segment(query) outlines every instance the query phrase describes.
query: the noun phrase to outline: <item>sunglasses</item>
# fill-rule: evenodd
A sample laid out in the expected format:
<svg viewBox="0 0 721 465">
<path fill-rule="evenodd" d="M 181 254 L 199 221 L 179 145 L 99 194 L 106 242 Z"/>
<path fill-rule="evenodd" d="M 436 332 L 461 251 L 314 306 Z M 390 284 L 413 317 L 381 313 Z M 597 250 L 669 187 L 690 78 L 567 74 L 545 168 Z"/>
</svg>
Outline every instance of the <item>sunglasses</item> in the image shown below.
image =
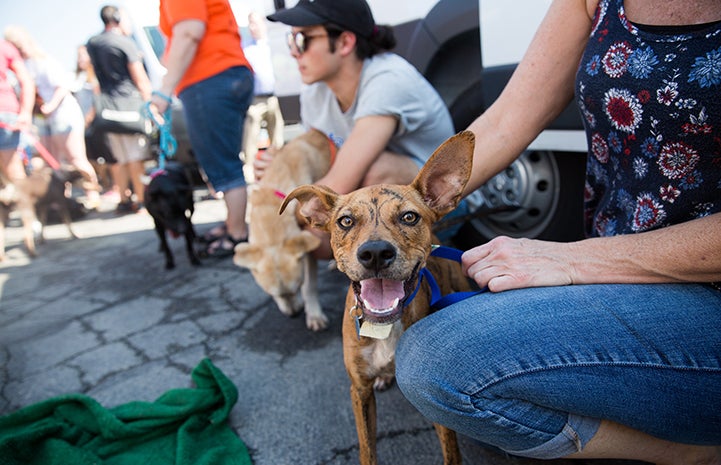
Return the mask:
<svg viewBox="0 0 721 465">
<path fill-rule="evenodd" d="M 287 37 L 287 42 L 290 50 L 300 55 L 304 54 L 310 44 L 311 39 L 316 38 L 323 37 L 327 37 L 329 34 L 323 34 L 309 35 L 302 31 L 294 32 L 288 32 Z"/>
</svg>

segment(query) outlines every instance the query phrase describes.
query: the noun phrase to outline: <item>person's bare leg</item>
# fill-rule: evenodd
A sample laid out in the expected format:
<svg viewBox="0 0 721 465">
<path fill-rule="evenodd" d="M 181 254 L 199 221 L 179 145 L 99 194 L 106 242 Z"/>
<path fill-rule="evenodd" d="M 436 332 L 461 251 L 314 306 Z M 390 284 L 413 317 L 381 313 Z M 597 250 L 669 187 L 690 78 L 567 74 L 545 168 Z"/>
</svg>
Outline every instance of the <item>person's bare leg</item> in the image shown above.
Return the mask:
<svg viewBox="0 0 721 465">
<path fill-rule="evenodd" d="M 8 150 L 0 150 L 0 168 L 2 168 L 2 173 L 8 180 L 12 181 L 25 178 L 26 174 L 21 157 L 20 153 L 13 149 Z"/>
<path fill-rule="evenodd" d="M 595 436 L 586 445 L 582 451 L 572 454 L 567 458 L 580 459 L 618 459 L 639 460 L 662 465 L 721 465 L 721 446 L 698 446 L 675 443 L 660 439 L 611 421 L 603 420 Z"/>
<path fill-rule="evenodd" d="M 223 196 L 227 210 L 227 214 L 225 223 L 227 235 L 224 235 L 214 240 L 207 245 L 206 252 L 208 256 L 222 257 L 231 255 L 235 245 L 238 241 L 248 240 L 248 228 L 245 218 L 246 214 L 247 192 L 247 188 L 243 186 L 224 191 Z"/>
<path fill-rule="evenodd" d="M 390 152 L 383 152 L 371 166 L 363 179 L 361 186 L 367 186 L 379 184 L 410 184 L 421 169 L 410 156 L 401 155 Z"/>
<path fill-rule="evenodd" d="M 227 209 L 227 217 L 226 222 L 228 235 L 237 240 L 247 238 L 248 234 L 248 229 L 246 221 L 247 188 L 244 186 L 225 191 L 223 196 Z"/>
<path fill-rule="evenodd" d="M 130 200 L 128 187 L 129 185 L 129 181 L 128 168 L 126 164 L 115 163 L 110 166 L 111 174 L 117 187 L 120 198 L 120 203 L 124 203 Z"/>
<path fill-rule="evenodd" d="M 74 166 L 82 174 L 85 179 L 83 186 L 88 202 L 87 208 L 96 209 L 99 205 L 99 200 L 100 186 L 96 172 L 94 168 L 87 158 L 86 147 L 85 145 L 84 132 L 73 130 L 68 133 L 63 135 L 66 157 L 70 164 Z"/>
<path fill-rule="evenodd" d="M 142 181 L 142 177 L 144 173 L 144 164 L 142 160 L 128 162 L 128 167 L 130 179 L 136 198 L 139 203 L 144 203 L 144 190 L 145 186 Z"/>
</svg>

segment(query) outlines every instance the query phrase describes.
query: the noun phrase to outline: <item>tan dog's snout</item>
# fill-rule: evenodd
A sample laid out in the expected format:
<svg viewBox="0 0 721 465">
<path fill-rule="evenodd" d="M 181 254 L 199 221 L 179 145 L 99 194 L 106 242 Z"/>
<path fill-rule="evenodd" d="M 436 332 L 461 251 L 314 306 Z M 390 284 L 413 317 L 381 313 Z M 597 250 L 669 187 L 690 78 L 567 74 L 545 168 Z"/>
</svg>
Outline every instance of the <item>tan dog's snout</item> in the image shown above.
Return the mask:
<svg viewBox="0 0 721 465">
<path fill-rule="evenodd" d="M 366 242 L 359 247 L 356 254 L 357 260 L 363 267 L 377 275 L 392 265 L 397 256 L 397 251 L 395 246 L 389 242 L 384 240 L 375 240 Z"/>
</svg>

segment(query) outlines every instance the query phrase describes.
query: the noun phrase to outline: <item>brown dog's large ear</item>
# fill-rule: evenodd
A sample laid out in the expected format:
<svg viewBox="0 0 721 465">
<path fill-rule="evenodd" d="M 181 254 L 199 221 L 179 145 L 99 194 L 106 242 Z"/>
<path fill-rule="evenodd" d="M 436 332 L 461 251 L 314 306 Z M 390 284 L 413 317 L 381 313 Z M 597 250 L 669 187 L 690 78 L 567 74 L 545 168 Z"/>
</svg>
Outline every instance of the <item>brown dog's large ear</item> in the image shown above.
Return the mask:
<svg viewBox="0 0 721 465">
<path fill-rule="evenodd" d="M 318 229 L 327 230 L 327 225 L 331 218 L 331 212 L 334 207 L 338 194 L 326 186 L 314 185 L 304 185 L 296 188 L 287 195 L 280 208 L 279 213 L 281 215 L 291 200 L 297 199 L 301 207 L 299 211 L 309 224 Z"/>
<path fill-rule="evenodd" d="M 469 131 L 463 131 L 446 140 L 430 157 L 414 180 L 412 185 L 421 195 L 425 203 L 441 217 L 455 208 L 461 200 L 463 191 L 470 177 L 475 143 L 475 135 Z"/>
</svg>

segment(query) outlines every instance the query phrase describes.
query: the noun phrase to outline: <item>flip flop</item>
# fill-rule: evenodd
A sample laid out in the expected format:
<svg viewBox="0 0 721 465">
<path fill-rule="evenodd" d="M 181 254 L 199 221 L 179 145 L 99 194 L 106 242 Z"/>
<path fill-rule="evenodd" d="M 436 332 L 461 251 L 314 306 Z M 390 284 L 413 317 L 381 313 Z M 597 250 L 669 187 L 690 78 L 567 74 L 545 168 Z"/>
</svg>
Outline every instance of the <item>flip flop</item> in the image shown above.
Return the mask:
<svg viewBox="0 0 721 465">
<path fill-rule="evenodd" d="M 228 234 L 220 237 L 214 241 L 207 244 L 207 246 L 199 255 L 204 258 L 223 258 L 231 256 L 234 254 L 234 250 L 236 245 L 243 242 L 247 242 L 247 238 L 237 239 L 234 238 Z M 231 247 L 225 247 L 226 241 L 231 244 Z"/>
<path fill-rule="evenodd" d="M 201 243 L 208 244 L 212 243 L 227 236 L 227 227 L 225 223 L 222 223 L 213 227 L 197 238 L 197 241 Z"/>
</svg>

